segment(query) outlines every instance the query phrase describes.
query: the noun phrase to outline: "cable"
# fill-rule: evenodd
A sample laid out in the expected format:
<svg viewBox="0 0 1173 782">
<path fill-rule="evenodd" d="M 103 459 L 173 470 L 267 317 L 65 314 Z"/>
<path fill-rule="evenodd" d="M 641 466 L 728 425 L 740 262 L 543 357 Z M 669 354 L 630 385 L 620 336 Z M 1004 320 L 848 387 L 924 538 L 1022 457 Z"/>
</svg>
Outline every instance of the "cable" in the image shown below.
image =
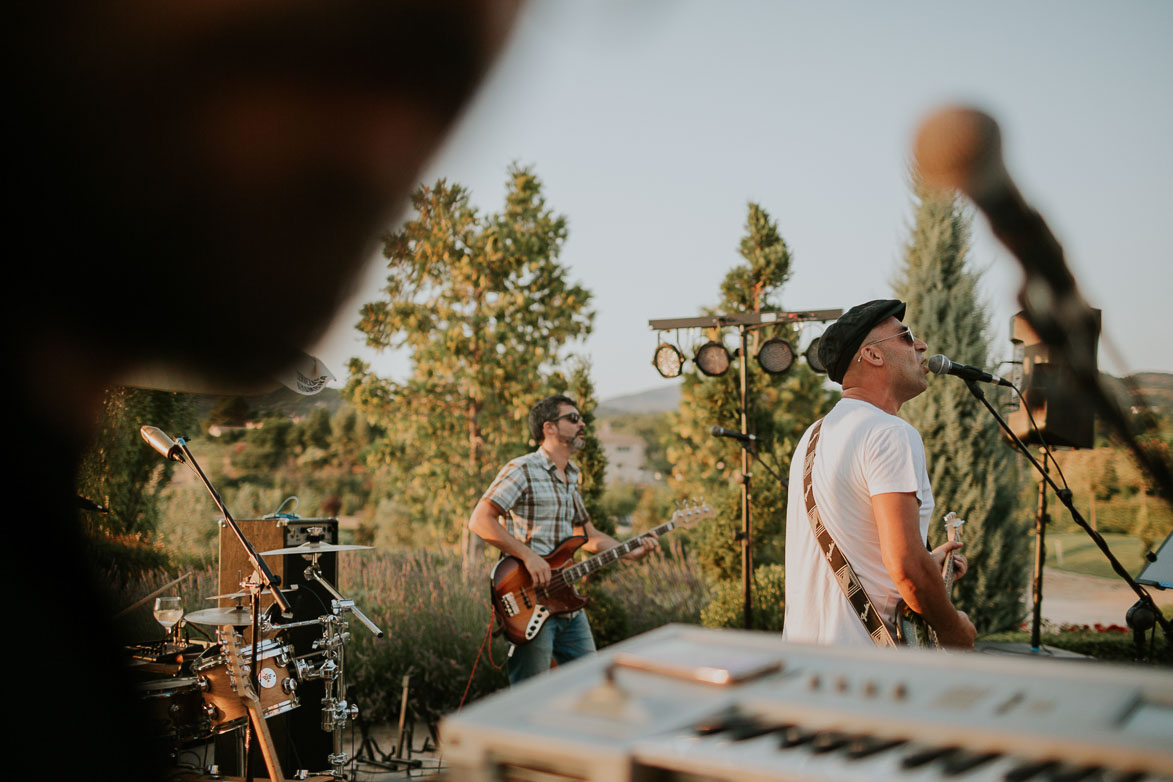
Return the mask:
<svg viewBox="0 0 1173 782">
<path fill-rule="evenodd" d="M 486 644 L 489 644 L 489 657 L 490 661 L 497 670 L 501 670 L 501 667 L 496 665 L 492 660 L 491 645 L 490 641 L 494 622 L 494 616 L 492 606 L 488 606 L 490 615 L 488 624 L 485 635 L 473 664 L 471 673 L 457 708 L 456 712 L 460 711 L 471 688 L 480 659 L 484 651 Z"/>
</svg>

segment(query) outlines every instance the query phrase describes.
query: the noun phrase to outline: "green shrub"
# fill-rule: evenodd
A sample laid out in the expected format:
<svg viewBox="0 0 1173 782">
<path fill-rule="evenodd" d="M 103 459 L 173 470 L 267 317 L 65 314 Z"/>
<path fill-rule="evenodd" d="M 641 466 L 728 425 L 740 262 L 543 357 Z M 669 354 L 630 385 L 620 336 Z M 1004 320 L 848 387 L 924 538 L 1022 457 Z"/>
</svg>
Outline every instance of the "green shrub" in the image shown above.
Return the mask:
<svg viewBox="0 0 1173 782">
<path fill-rule="evenodd" d="M 624 615 L 622 619 L 615 618 L 615 629 L 608 627 L 605 632 L 608 644 L 675 622 L 695 624 L 700 622 L 701 609 L 709 602 L 709 590 L 694 560 L 684 552 L 677 538 L 664 541 L 661 550 L 636 563 L 624 563 L 614 567 L 588 589 L 593 602 L 600 593 L 606 595 L 618 606 L 609 609 L 616 614 L 620 607 Z M 596 642 L 601 648 L 597 605 L 593 603 L 587 609 L 596 637 Z"/>
<path fill-rule="evenodd" d="M 506 643 L 494 638 L 477 660 L 491 618 L 486 579 L 468 581 L 462 577 L 460 558 L 445 553 L 421 552 L 383 552 L 344 556 L 338 570 L 344 574 L 342 590 L 386 635 L 379 640 L 356 621 L 351 622 L 352 643 L 347 649 L 347 676 L 354 685 L 353 698 L 367 721 L 390 721 L 398 718 L 403 675 L 410 674 L 410 707 L 417 716 L 432 723 L 458 707 L 476 663 L 476 672 L 466 698 L 470 702 L 507 685 L 507 676 L 494 665 L 504 666 Z"/>
<path fill-rule="evenodd" d="M 784 614 L 784 567 L 777 564 L 766 564 L 755 569 L 751 593 L 753 612 L 753 629 L 780 632 L 783 626 Z M 719 582 L 713 591 L 712 601 L 701 612 L 701 624 L 708 627 L 740 628 L 744 627 L 744 594 L 741 580 L 728 580 Z"/>
<path fill-rule="evenodd" d="M 1043 645 L 1090 656 L 1100 661 L 1129 663 L 1135 661 L 1135 649 L 1131 630 L 1067 630 L 1054 633 L 1044 633 L 1039 636 Z M 1151 656 L 1152 661 L 1163 666 L 1173 666 L 1173 651 L 1158 626 Z M 1016 631 L 983 636 L 979 641 L 1025 643 L 1030 642 L 1030 632 Z M 1146 634 L 1145 653 L 1148 654 L 1150 637 Z"/>
</svg>

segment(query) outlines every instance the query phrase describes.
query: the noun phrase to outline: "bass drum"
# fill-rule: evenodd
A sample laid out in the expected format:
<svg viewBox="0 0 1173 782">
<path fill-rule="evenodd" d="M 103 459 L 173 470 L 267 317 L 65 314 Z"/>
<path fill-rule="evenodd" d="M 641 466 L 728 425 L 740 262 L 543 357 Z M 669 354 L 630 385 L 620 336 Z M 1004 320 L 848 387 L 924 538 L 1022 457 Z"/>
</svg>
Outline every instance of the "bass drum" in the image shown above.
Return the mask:
<svg viewBox="0 0 1173 782">
<path fill-rule="evenodd" d="M 207 739 L 211 734 L 211 720 L 209 712 L 205 705 L 203 687 L 200 680 L 196 676 L 145 681 L 135 685 L 136 694 L 145 705 L 152 732 L 152 738 L 172 751 L 192 743 Z"/>
</svg>

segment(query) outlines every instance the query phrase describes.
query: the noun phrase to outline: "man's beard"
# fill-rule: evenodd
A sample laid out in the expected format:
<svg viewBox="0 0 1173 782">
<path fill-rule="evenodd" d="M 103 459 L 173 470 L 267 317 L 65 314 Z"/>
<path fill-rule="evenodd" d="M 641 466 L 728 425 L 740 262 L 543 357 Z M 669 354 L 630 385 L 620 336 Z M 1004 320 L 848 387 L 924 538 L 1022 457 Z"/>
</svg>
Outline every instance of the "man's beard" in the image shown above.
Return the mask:
<svg viewBox="0 0 1173 782">
<path fill-rule="evenodd" d="M 573 452 L 581 451 L 585 446 L 585 440 L 581 434 L 570 437 L 559 435 L 559 440 Z"/>
</svg>

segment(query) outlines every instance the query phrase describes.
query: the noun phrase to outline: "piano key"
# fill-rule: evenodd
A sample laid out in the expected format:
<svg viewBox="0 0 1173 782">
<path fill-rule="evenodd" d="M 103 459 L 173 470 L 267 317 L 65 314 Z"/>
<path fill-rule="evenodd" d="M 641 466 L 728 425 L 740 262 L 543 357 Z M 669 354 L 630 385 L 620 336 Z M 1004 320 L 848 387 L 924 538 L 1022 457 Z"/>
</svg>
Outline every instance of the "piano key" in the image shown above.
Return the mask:
<svg viewBox="0 0 1173 782">
<path fill-rule="evenodd" d="M 810 748 L 813 753 L 818 754 L 822 754 L 835 751 L 845 746 L 855 737 L 851 735 L 836 731 L 821 731 L 814 736 L 810 743 Z"/>
<path fill-rule="evenodd" d="M 1049 782 L 1083 782 L 1098 774 L 1102 770 L 1100 766 L 1093 765 L 1089 766 L 1066 766 L 1058 769 L 1051 773 L 1048 778 Z"/>
<path fill-rule="evenodd" d="M 742 741 L 791 728 L 793 725 L 761 721 L 753 721 L 734 727 L 728 731 L 728 739 L 735 741 Z"/>
<path fill-rule="evenodd" d="M 959 751 L 957 746 L 925 746 L 913 746 L 903 757 L 901 763 L 902 767 L 906 769 L 916 768 L 940 759 L 946 758 Z"/>
<path fill-rule="evenodd" d="M 957 776 L 968 772 L 993 760 L 1002 754 L 994 752 L 959 752 L 946 760 L 941 770 L 945 776 Z"/>
<path fill-rule="evenodd" d="M 850 743 L 845 754 L 846 758 L 853 760 L 859 760 L 898 747 L 908 742 L 904 739 L 882 739 L 865 736 L 859 736 Z"/>
<path fill-rule="evenodd" d="M 1004 777 L 1005 782 L 1026 782 L 1037 776 L 1051 771 L 1059 766 L 1058 761 L 1049 759 L 1038 761 L 1030 761 L 1016 767 L 1005 774 Z"/>
<path fill-rule="evenodd" d="M 779 745 L 782 749 L 787 749 L 799 746 L 805 744 L 813 739 L 816 734 L 814 731 L 804 730 L 797 726 L 789 726 L 783 730 Z"/>
</svg>

